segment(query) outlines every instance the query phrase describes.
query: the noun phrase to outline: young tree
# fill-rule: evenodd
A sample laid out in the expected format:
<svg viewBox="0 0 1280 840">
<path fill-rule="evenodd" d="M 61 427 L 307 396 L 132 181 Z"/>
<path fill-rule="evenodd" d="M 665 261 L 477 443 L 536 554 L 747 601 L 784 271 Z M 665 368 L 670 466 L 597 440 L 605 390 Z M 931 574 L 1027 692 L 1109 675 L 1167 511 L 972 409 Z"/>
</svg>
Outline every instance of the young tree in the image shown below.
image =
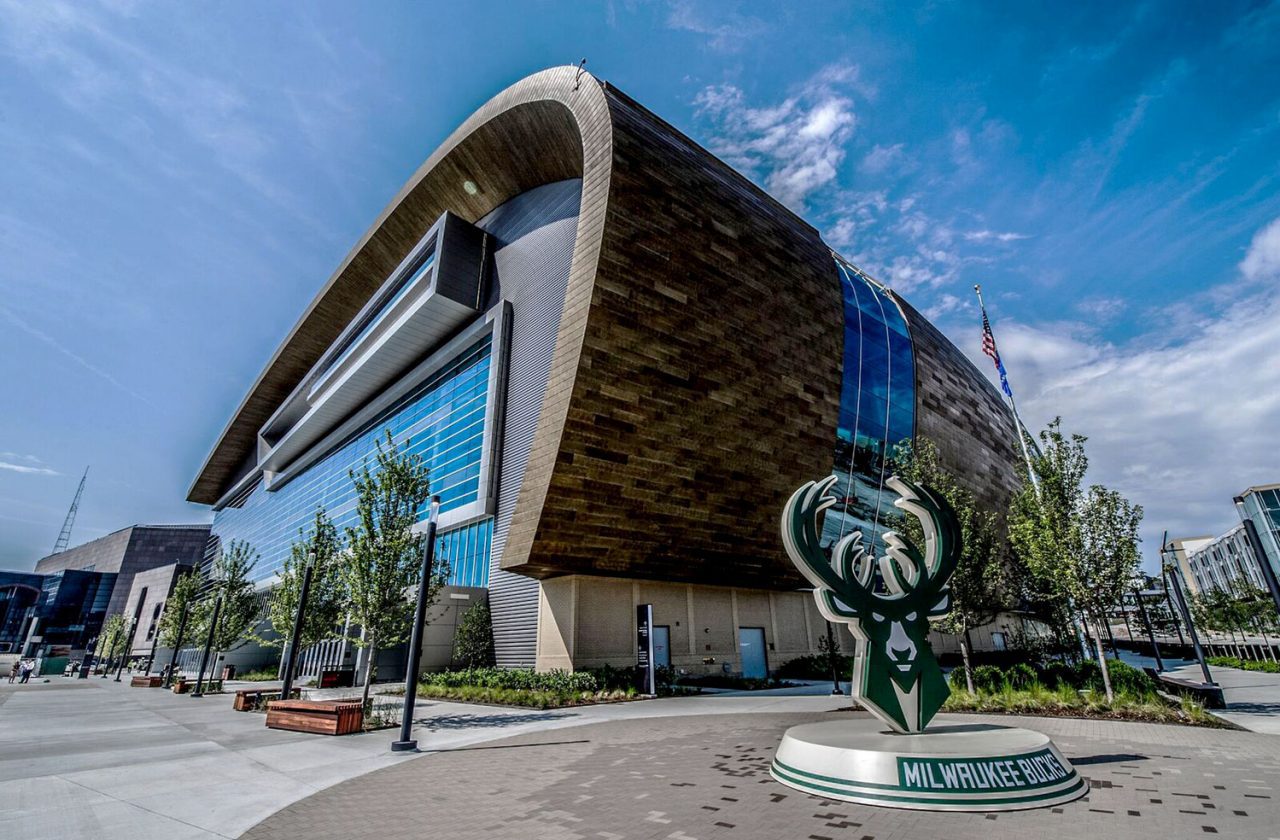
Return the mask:
<svg viewBox="0 0 1280 840">
<path fill-rule="evenodd" d="M 216 600 L 221 596 L 222 602 L 213 637 L 213 650 L 219 654 L 239 648 L 250 641 L 250 632 L 261 615 L 262 605 L 250 576 L 259 559 L 258 553 L 246 541 L 232 540 L 223 549 L 214 563 L 207 592 L 194 611 L 195 638 L 205 638 Z"/>
<path fill-rule="evenodd" d="M 428 468 L 419 456 L 398 450 L 388 429 L 384 443 L 379 441 L 372 470 L 367 462 L 359 472 L 349 472 L 357 492 L 357 527 L 346 527 L 348 554 L 339 569 L 353 622 L 361 627 L 361 635 L 352 641 L 367 650 L 362 700 L 367 704 L 378 650 L 405 641 L 412 622 L 408 597 L 421 580 L 421 555 L 426 535 L 412 531 L 419 518 L 419 511 L 430 495 Z M 428 586 L 428 603 L 433 602 L 448 575 L 447 564 L 438 560 L 429 580 L 421 583 Z M 410 662 L 408 668 L 417 668 L 417 662 Z"/>
<path fill-rule="evenodd" d="M 158 630 L 160 644 L 171 649 L 178 649 L 186 641 L 192 638 L 193 612 L 197 607 L 203 581 L 198 573 L 191 572 L 178 577 L 170 594 L 166 601 L 159 621 Z M 182 636 L 179 635 L 184 611 L 187 611 L 187 626 L 183 630 Z"/>
<path fill-rule="evenodd" d="M 933 623 L 939 629 L 959 636 L 967 688 L 973 693 L 970 630 L 993 620 L 1002 608 L 1012 600 L 1012 586 L 1007 555 L 999 533 L 999 524 L 994 512 L 982 510 L 968 491 L 960 486 L 952 475 L 942 467 L 937 446 L 930 440 L 921 436 L 914 445 L 908 440 L 899 444 L 894 453 L 894 471 L 900 476 L 938 492 L 951 504 L 960 521 L 963 545 L 961 557 L 949 583 L 951 602 L 950 613 Z M 919 523 L 908 516 L 901 526 L 918 545 L 923 545 Z"/>
<path fill-rule="evenodd" d="M 1014 499 L 1010 519 L 1010 539 L 1039 587 L 1065 609 L 1079 609 L 1096 622 L 1095 644 L 1108 700 L 1114 700 L 1100 633 L 1112 609 L 1119 603 L 1138 567 L 1137 528 L 1143 514 L 1140 506 L 1132 505 L 1118 493 L 1096 484 L 1086 490 L 1083 485 L 1088 463 L 1082 435 L 1065 436 L 1058 417 L 1040 435 L 1042 446 L 1032 465 L 1040 481 L 1040 491 L 1026 485 Z M 1070 613 L 1062 613 L 1064 626 Z"/>
<path fill-rule="evenodd" d="M 310 558 L 314 557 L 311 582 L 299 640 L 299 651 L 338 634 L 337 626 L 341 620 L 346 604 L 339 573 L 341 547 L 337 529 L 322 507 L 316 509 L 309 533 L 299 528 L 299 539 L 292 544 L 290 555 L 285 561 L 278 580 L 268 599 L 267 618 L 276 635 L 271 638 L 258 638 L 262 644 L 272 647 L 286 647 L 292 634 L 305 570 Z"/>
<path fill-rule="evenodd" d="M 490 607 L 485 601 L 474 604 L 463 613 L 455 634 L 454 647 L 454 660 L 463 668 L 488 667 L 495 664 L 495 647 L 492 629 Z"/>
<path fill-rule="evenodd" d="M 113 657 L 118 647 L 123 644 L 127 630 L 127 622 L 122 614 L 114 614 L 107 617 L 103 622 L 94 651 L 96 664 Z M 108 661 L 107 666 L 111 666 Z"/>
</svg>

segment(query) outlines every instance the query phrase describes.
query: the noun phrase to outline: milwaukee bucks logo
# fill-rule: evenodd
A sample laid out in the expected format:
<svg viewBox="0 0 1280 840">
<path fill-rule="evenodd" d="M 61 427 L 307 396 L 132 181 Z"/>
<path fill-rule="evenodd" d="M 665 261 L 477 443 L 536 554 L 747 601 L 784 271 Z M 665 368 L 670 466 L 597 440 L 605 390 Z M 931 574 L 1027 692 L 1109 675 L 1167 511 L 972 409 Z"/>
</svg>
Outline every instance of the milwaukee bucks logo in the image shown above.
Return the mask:
<svg viewBox="0 0 1280 840">
<path fill-rule="evenodd" d="M 863 534 L 858 530 L 838 541 L 829 558 L 819 544 L 819 515 L 837 501 L 827 493 L 837 479 L 833 475 L 819 482 L 806 482 L 789 500 L 782 515 L 782 536 L 788 554 L 801 573 L 815 586 L 814 596 L 823 615 L 832 622 L 847 624 L 856 640 L 851 692 L 861 705 L 897 732 L 917 732 L 924 729 L 949 695 L 949 689 L 928 642 L 928 618 L 945 614 L 951 606 L 947 584 L 962 551 L 960 529 L 954 510 L 935 493 L 894 476 L 886 482 L 900 497 L 894 505 L 918 520 L 924 532 L 924 551 L 892 531 L 883 535 L 888 554 L 877 559 L 862 545 Z"/>
</svg>

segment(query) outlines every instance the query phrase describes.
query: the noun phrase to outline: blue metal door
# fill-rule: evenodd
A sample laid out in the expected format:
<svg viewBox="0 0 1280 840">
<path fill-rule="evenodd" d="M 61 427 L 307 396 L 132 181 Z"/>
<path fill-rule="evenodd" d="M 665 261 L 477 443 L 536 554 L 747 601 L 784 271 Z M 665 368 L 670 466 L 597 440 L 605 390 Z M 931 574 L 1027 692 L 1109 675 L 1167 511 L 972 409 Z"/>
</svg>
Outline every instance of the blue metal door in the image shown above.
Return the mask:
<svg viewBox="0 0 1280 840">
<path fill-rule="evenodd" d="M 768 677 L 765 633 L 763 628 L 741 627 L 739 631 L 739 645 L 742 673 L 743 677 L 763 679 Z"/>
</svg>

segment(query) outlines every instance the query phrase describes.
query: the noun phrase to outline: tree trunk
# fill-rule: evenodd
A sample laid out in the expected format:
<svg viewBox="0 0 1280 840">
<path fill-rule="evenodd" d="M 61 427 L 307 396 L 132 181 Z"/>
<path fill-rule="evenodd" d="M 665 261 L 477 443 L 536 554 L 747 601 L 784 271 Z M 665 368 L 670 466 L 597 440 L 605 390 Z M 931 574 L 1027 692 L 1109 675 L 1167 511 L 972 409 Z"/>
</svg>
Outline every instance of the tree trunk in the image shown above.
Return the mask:
<svg viewBox="0 0 1280 840">
<path fill-rule="evenodd" d="M 975 693 L 970 655 L 971 644 L 970 633 L 968 625 L 966 623 L 960 643 L 966 682 L 967 691 L 971 694 Z"/>
<path fill-rule="evenodd" d="M 374 676 L 376 672 L 376 668 L 377 646 L 375 642 L 371 642 L 367 647 L 367 655 L 362 696 L 362 703 L 365 708 L 368 707 L 371 685 Z"/>
<path fill-rule="evenodd" d="M 1105 657 L 1101 639 L 1101 634 L 1095 634 L 1096 649 L 1104 686 L 1106 697 L 1109 704 L 1113 704 L 1115 699 L 1109 675 L 1109 671 Z"/>
<path fill-rule="evenodd" d="M 1119 654 L 1114 636 L 1112 632 L 1111 626 L 1109 618 L 1104 620 L 1104 626 L 1106 630 L 1112 652 L 1114 658 L 1119 658 Z"/>
</svg>

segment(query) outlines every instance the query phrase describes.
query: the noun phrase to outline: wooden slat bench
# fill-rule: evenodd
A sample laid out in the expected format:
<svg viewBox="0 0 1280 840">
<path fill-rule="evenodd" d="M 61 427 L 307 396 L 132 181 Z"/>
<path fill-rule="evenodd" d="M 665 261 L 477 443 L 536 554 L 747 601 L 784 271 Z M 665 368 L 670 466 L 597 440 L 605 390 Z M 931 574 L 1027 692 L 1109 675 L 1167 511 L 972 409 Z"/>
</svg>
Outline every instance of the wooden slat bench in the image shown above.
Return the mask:
<svg viewBox="0 0 1280 840">
<path fill-rule="evenodd" d="M 360 731 L 363 723 L 363 709 L 361 701 L 325 701 L 278 700 L 269 702 L 266 724 L 267 728 L 332 735 L 341 735 Z"/>
<path fill-rule="evenodd" d="M 249 711 L 259 708 L 263 702 L 269 702 L 281 699 L 281 689 L 275 688 L 263 688 L 261 689 L 242 689 L 236 691 L 233 703 L 233 710 L 240 711 Z M 291 692 L 293 698 L 300 698 L 300 689 L 295 688 Z"/>
<path fill-rule="evenodd" d="M 162 678 L 158 676 L 132 676 L 130 683 L 131 687 L 144 687 L 153 688 L 162 686 Z"/>
</svg>

